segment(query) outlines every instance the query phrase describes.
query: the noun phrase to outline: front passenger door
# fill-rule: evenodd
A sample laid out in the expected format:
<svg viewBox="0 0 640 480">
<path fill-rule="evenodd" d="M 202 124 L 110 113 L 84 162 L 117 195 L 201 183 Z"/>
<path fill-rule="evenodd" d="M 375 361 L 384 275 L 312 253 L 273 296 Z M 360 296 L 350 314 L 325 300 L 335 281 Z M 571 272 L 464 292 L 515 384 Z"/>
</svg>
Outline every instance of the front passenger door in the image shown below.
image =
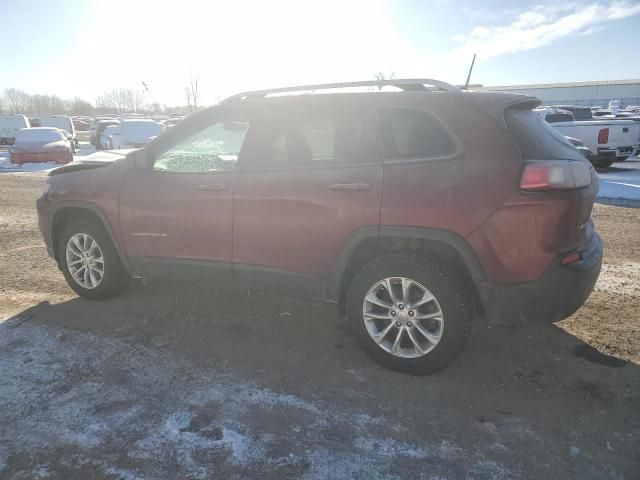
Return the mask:
<svg viewBox="0 0 640 480">
<path fill-rule="evenodd" d="M 158 263 L 230 266 L 232 247 L 232 195 L 236 180 L 236 165 L 250 127 L 250 120 L 246 114 L 238 112 L 229 112 L 214 115 L 204 121 L 200 119 L 189 121 L 174 135 L 171 141 L 152 152 L 152 164 L 147 169 L 133 169 L 126 177 L 120 190 L 120 223 L 125 249 L 133 263 L 147 268 Z"/>
</svg>

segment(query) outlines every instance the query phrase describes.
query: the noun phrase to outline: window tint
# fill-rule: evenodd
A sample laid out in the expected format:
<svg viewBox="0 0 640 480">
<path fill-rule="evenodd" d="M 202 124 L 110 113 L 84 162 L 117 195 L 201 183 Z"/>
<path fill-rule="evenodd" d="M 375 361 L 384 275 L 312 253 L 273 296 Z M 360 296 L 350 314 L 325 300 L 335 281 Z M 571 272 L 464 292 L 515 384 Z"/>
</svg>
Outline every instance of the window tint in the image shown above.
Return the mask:
<svg viewBox="0 0 640 480">
<path fill-rule="evenodd" d="M 261 139 L 258 154 L 263 159 L 257 160 L 262 166 L 271 167 L 306 166 L 334 164 L 350 164 L 371 161 L 370 152 L 364 152 L 362 148 L 364 136 L 365 115 L 359 108 L 337 107 L 276 109 L 272 110 L 261 133 Z"/>
<path fill-rule="evenodd" d="M 228 120 L 217 122 L 198 132 L 190 135 L 176 144 L 157 155 L 154 165 L 154 169 L 166 171 L 183 172 L 204 172 L 234 169 L 249 127 L 249 122 L 242 120 Z"/>
<path fill-rule="evenodd" d="M 438 120 L 430 114 L 424 111 L 416 109 L 394 108 L 384 108 L 379 110 L 378 118 L 379 118 L 383 149 L 384 159 L 407 159 L 440 156 L 450 154 L 455 151 L 455 143 L 448 132 Z"/>
<path fill-rule="evenodd" d="M 567 122 L 571 122 L 575 119 L 574 118 L 572 114 L 564 113 L 554 113 L 550 114 L 546 114 L 545 120 L 549 123 Z"/>
</svg>

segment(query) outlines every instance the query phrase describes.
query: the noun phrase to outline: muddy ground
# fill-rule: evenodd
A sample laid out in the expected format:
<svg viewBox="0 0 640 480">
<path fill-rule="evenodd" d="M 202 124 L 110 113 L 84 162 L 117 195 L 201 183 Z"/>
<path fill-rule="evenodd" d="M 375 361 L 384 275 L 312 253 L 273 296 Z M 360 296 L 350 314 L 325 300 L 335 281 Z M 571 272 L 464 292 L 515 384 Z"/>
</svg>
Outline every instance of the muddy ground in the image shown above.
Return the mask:
<svg viewBox="0 0 640 480">
<path fill-rule="evenodd" d="M 596 205 L 594 218 L 606 245 L 605 264 L 596 290 L 581 311 L 559 324 L 514 328 L 477 325 L 465 351 L 449 369 L 420 379 L 383 370 L 363 355 L 333 307 L 214 285 L 155 282 L 145 287 L 137 283 L 121 298 L 99 303 L 78 299 L 46 256 L 37 229 L 34 203 L 43 182 L 43 175 L 0 174 L 0 320 L 0 429 L 0 479 L 58 478 L 63 479 L 247 478 L 466 479 L 633 479 L 640 478 L 640 210 Z"/>
</svg>

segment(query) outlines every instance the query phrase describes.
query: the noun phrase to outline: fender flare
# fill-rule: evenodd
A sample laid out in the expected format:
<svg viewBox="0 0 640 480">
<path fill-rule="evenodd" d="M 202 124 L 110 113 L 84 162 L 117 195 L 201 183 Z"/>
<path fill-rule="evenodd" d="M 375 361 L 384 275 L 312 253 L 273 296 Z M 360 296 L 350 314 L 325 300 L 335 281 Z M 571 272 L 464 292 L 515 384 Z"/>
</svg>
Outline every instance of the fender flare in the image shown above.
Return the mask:
<svg viewBox="0 0 640 480">
<path fill-rule="evenodd" d="M 465 264 L 474 283 L 485 279 L 484 271 L 477 257 L 468 242 L 461 236 L 450 231 L 432 228 L 387 226 L 366 226 L 353 231 L 343 243 L 336 258 L 332 272 L 327 280 L 326 293 L 327 298 L 339 302 L 341 292 L 342 280 L 351 256 L 364 241 L 371 238 L 389 237 L 419 239 L 437 241 L 448 245 L 454 248 L 460 256 Z"/>
</svg>

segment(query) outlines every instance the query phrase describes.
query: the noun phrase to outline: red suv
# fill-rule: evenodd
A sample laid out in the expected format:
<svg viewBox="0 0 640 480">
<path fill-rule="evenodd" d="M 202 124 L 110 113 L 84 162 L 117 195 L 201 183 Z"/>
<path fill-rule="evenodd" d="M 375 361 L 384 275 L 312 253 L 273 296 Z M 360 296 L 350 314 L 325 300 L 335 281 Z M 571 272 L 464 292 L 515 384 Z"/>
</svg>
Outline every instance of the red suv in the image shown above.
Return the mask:
<svg viewBox="0 0 640 480">
<path fill-rule="evenodd" d="M 239 94 L 190 117 L 137 151 L 70 164 L 51 172 L 43 195 L 38 201 L 39 225 L 49 251 L 71 287 L 84 298 L 103 299 L 122 291 L 130 277 L 227 274 L 238 284 L 336 303 L 348 317 L 361 346 L 374 359 L 388 368 L 415 374 L 427 374 L 446 366 L 462 348 L 474 317 L 483 316 L 493 321 L 561 320 L 576 311 L 591 293 L 600 271 L 603 247 L 590 218 L 598 183 L 593 167 L 575 148 L 530 110 L 540 103 L 536 98 L 511 94 L 466 92 L 440 81 L 421 79 L 306 86 Z"/>
</svg>

